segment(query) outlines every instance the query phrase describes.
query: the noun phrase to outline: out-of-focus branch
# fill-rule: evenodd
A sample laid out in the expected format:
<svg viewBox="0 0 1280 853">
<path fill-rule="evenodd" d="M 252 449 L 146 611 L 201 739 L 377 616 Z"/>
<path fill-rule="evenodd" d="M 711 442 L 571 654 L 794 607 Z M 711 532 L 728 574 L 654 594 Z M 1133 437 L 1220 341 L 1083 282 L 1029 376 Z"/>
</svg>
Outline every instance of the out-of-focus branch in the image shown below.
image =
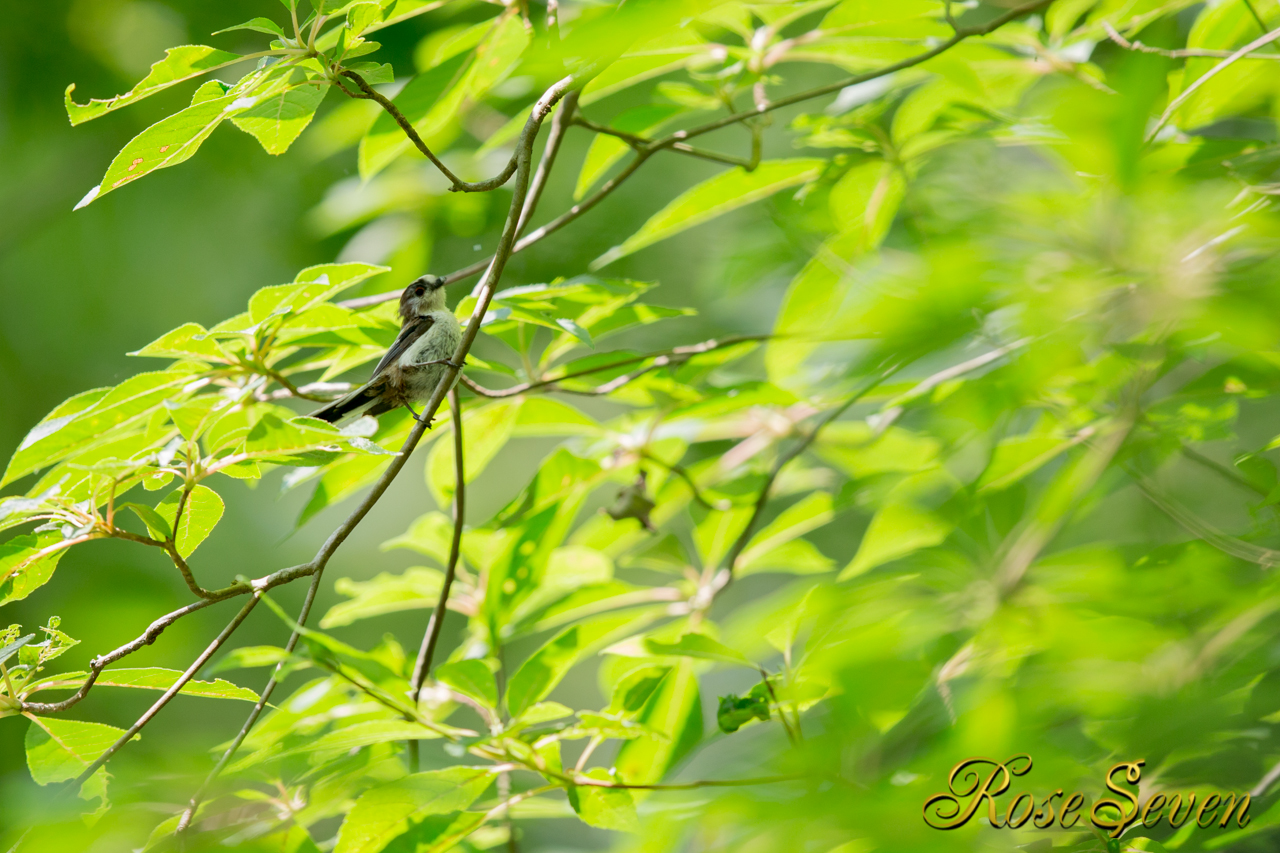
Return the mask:
<svg viewBox="0 0 1280 853">
<path fill-rule="evenodd" d="M 697 355 L 745 342 L 769 340 L 772 336 L 766 334 L 729 336 L 638 356 L 629 357 L 547 379 L 523 383 L 505 389 L 492 389 L 481 386 L 464 376 L 462 382 L 467 388 L 480 396 L 492 398 L 502 398 L 540 390 L 559 390 L 555 386 L 564 381 L 654 359 L 654 364 L 617 378 L 593 389 L 566 391 L 572 393 L 588 395 L 606 394 L 656 368 L 684 362 Z"/>
<path fill-rule="evenodd" d="M 455 463 L 454 524 L 447 565 L 438 600 L 431 616 L 416 660 L 411 682 L 412 689 L 411 700 L 416 709 L 419 703 L 423 686 L 430 673 L 460 555 L 460 546 L 465 517 L 465 473 L 463 427 L 460 397 L 455 387 L 449 393 L 452 422 Z M 411 755 L 411 766 L 415 773 L 418 767 L 418 742 L 412 739 L 409 747 Z"/>
<path fill-rule="evenodd" d="M 72 788 L 78 788 L 86 781 L 116 753 L 123 745 L 127 743 L 152 719 L 158 714 L 227 640 L 254 608 L 260 599 L 260 593 L 255 593 L 223 630 L 182 674 L 168 690 L 110 747 L 79 774 L 72 784 Z"/>
<path fill-rule="evenodd" d="M 539 202 L 571 120 L 577 109 L 579 90 L 571 90 L 564 98 L 559 109 L 553 117 L 543 156 L 534 175 L 529 191 L 522 209 L 516 232 L 517 236 L 523 233 Z M 550 8 L 547 15 L 554 20 L 554 14 Z"/>
</svg>

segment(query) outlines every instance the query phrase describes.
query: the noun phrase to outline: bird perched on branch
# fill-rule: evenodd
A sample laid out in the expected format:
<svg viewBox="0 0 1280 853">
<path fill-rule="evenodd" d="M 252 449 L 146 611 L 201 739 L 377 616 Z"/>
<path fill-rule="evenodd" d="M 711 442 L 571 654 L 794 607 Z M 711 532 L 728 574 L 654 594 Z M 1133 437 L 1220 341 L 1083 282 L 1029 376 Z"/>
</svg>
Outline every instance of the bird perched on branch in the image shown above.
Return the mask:
<svg viewBox="0 0 1280 853">
<path fill-rule="evenodd" d="M 402 325 L 399 335 L 376 367 L 368 383 L 312 413 L 312 417 L 335 423 L 348 416 L 377 415 L 405 405 L 416 419 L 422 420 L 413 404 L 428 402 L 448 367 L 461 339 L 461 328 L 453 313 L 446 308 L 443 278 L 425 274 L 410 284 L 401 295 L 399 306 Z"/>
</svg>

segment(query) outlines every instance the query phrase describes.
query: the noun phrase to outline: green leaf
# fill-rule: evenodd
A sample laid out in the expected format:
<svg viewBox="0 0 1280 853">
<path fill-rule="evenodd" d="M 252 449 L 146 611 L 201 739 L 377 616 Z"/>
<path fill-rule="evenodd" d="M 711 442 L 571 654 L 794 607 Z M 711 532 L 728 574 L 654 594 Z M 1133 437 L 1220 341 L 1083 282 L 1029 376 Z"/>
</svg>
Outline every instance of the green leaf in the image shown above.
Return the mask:
<svg viewBox="0 0 1280 853">
<path fill-rule="evenodd" d="M 839 581 L 847 580 L 882 564 L 908 555 L 920 549 L 937 545 L 944 541 L 955 526 L 931 512 L 903 503 L 891 503 L 878 511 L 872 519 L 854 558 L 838 577 Z"/>
<path fill-rule="evenodd" d="M 181 387 L 191 381 L 193 375 L 185 369 L 138 374 L 110 389 L 101 389 L 76 395 L 53 410 L 25 436 L 9 463 L 0 486 L 59 461 L 105 437 L 112 432 L 133 424 L 156 408 L 164 399 L 181 395 Z"/>
<path fill-rule="evenodd" d="M 569 802 L 585 824 L 599 828 L 627 832 L 635 832 L 640 829 L 634 801 L 630 791 L 625 789 L 582 785 L 570 785 L 567 790 Z M 609 782 L 619 782 L 604 768 L 597 767 L 577 775 Z"/>
<path fill-rule="evenodd" d="M 620 750 L 614 763 L 622 779 L 633 784 L 648 784 L 658 782 L 669 769 L 693 748 L 702 737 L 702 711 L 698 685 L 691 662 L 686 660 L 669 670 L 649 696 L 637 717 L 637 721 L 659 733 L 662 737 L 646 736 L 627 741 Z"/>
<path fill-rule="evenodd" d="M 631 614 L 611 614 L 568 627 L 548 641 L 525 661 L 510 679 L 505 698 L 507 708 L 513 717 L 518 717 L 528 708 L 548 695 L 575 664 L 593 651 L 605 646 L 615 633 L 631 624 L 636 618 Z"/>
<path fill-rule="evenodd" d="M 280 26 L 270 19 L 265 17 L 255 17 L 243 23 L 215 31 L 212 35 L 217 35 L 229 32 L 243 30 L 253 31 L 270 35 L 276 35 L 283 39 L 290 38 Z"/>
<path fill-rule="evenodd" d="M 283 648 L 272 646 L 248 646 L 235 649 L 228 653 L 213 665 L 210 672 L 215 673 L 226 670 L 242 668 L 252 668 L 277 665 L 290 657 L 289 652 Z"/>
<path fill-rule="evenodd" d="M 131 140 L 112 161 L 100 184 L 89 192 L 75 207 L 80 209 L 109 192 L 156 170 L 179 164 L 193 156 L 203 142 L 223 120 L 255 107 L 263 97 L 233 93 L 197 102 L 149 127 Z"/>
<path fill-rule="evenodd" d="M 321 620 L 320 627 L 325 629 L 349 625 L 359 620 L 412 609 L 422 609 L 434 607 L 438 599 L 443 582 L 443 574 L 435 569 L 424 567 L 412 567 L 397 575 L 381 573 L 369 581 L 355 581 L 349 578 L 339 578 L 334 589 L 342 595 L 350 596 L 351 600 L 334 605 Z"/>
<path fill-rule="evenodd" d="M 184 674 L 176 670 L 152 667 L 148 668 L 126 668 L 103 671 L 94 682 L 94 688 L 107 686 L 167 690 Z M 210 681 L 191 680 L 184 684 L 178 693 L 211 698 L 234 699 L 255 702 L 259 699 L 258 694 L 251 690 L 221 679 Z M 87 673 L 68 673 L 42 680 L 31 685 L 32 691 L 43 690 L 78 689 L 87 678 Z"/>
<path fill-rule="evenodd" d="M 825 492 L 815 492 L 789 507 L 768 525 L 753 536 L 739 558 L 739 565 L 759 560 L 776 548 L 828 523 L 833 517 L 831 495 Z"/>
<path fill-rule="evenodd" d="M 502 400 L 464 410 L 463 421 L 465 481 L 470 484 L 481 474 L 513 434 L 522 405 L 522 400 L 518 398 L 511 400 Z M 427 483 L 438 506 L 446 507 L 451 503 L 455 487 L 455 466 L 452 438 L 435 442 L 426 462 Z"/>
<path fill-rule="evenodd" d="M 496 708 L 498 703 L 498 693 L 494 672 L 484 661 L 477 659 L 467 659 L 441 665 L 432 673 L 435 679 L 489 708 Z"/>
<path fill-rule="evenodd" d="M 873 160 L 851 168 L 832 188 L 829 201 L 832 214 L 841 232 L 854 234 L 862 251 L 869 251 L 880 244 L 892 223 L 905 193 L 906 183 L 905 176 L 901 168 L 885 161 Z"/>
<path fill-rule="evenodd" d="M 143 521 L 152 539 L 162 542 L 167 541 L 172 534 L 171 523 L 157 511 L 151 507 L 135 503 L 129 502 L 118 505 L 118 509 L 129 509 Z"/>
<path fill-rule="evenodd" d="M 698 633 L 688 633 L 683 635 L 674 643 L 665 643 L 648 638 L 644 642 L 646 650 L 653 655 L 672 655 L 729 662 L 755 668 L 755 664 L 743 654 L 705 635 Z"/>
<path fill-rule="evenodd" d="M 263 100 L 253 107 L 234 116 L 232 120 L 234 125 L 257 138 L 268 154 L 278 155 L 285 152 L 311 121 L 329 89 L 328 85 L 303 84 L 286 90 Z"/>
<path fill-rule="evenodd" d="M 187 323 L 167 333 L 141 349 L 127 354 L 132 356 L 147 357 L 158 357 L 179 359 L 190 358 L 213 362 L 227 362 L 230 358 L 219 346 L 215 340 L 205 337 L 208 331 L 202 326 L 195 323 Z"/>
<path fill-rule="evenodd" d="M 240 55 L 201 45 L 185 45 L 167 49 L 165 58 L 153 64 L 147 76 L 128 92 L 105 100 L 94 99 L 84 105 L 76 104 L 70 97 L 76 86 L 72 83 L 66 90 L 64 98 L 67 112 L 73 126 L 120 108 L 178 83 L 241 60 Z"/>
<path fill-rule="evenodd" d="M 103 724 L 70 720 L 52 717 L 32 717 L 24 740 L 28 767 L 35 782 L 42 786 L 75 778 L 124 734 L 124 730 Z"/>
<path fill-rule="evenodd" d="M 819 175 L 826 162 L 820 159 L 800 158 L 799 159 L 763 161 L 751 173 L 740 167 L 719 174 L 686 191 L 647 221 L 637 233 L 592 262 L 591 269 L 598 269 L 618 259 L 689 228 L 707 221 L 732 210 L 763 199 L 786 188 L 810 181 Z"/>
<path fill-rule="evenodd" d="M 835 316 L 844 300 L 851 260 L 861 253 L 863 244 L 860 234 L 846 232 L 828 239 L 790 283 L 774 324 L 774 338 L 767 345 L 765 359 L 769 380 L 780 387 L 793 388 L 804 381 L 804 374 L 800 369 L 803 362 L 818 346 L 817 340 L 829 319 Z"/>
<path fill-rule="evenodd" d="M 495 774 L 484 768 L 453 767 L 418 773 L 368 791 L 359 798 L 341 825 L 333 853 L 377 853 L 395 838 L 408 830 L 411 823 L 430 815 L 448 814 L 469 807 L 489 786 Z"/>
<path fill-rule="evenodd" d="M 189 557 L 211 532 L 223 515 L 224 503 L 218 494 L 204 485 L 196 485 L 186 499 L 181 518 L 177 518 L 178 507 L 182 499 L 183 489 L 175 489 L 157 505 L 156 512 L 175 533 L 175 547 L 183 560 Z"/>
<path fill-rule="evenodd" d="M 61 533 L 49 531 L 38 534 L 28 534 L 11 539 L 0 546 L 0 605 L 23 599 L 50 579 L 59 561 L 68 548 L 58 546 L 63 540 Z"/>
<path fill-rule="evenodd" d="M 979 492 L 991 492 L 1009 487 L 1037 470 L 1073 446 L 1078 442 L 1058 437 L 1041 435 L 1023 435 L 1002 440 L 996 447 L 991 460 L 977 484 Z"/>
</svg>

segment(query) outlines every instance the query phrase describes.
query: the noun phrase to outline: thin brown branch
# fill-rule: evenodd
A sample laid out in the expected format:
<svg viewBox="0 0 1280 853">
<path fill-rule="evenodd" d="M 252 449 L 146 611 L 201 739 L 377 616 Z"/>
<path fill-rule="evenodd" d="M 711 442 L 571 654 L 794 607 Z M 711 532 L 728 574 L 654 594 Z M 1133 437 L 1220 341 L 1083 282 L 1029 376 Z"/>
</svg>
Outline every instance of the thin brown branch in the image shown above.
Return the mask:
<svg viewBox="0 0 1280 853">
<path fill-rule="evenodd" d="M 698 486 L 688 471 L 678 464 L 668 463 L 660 458 L 642 449 L 641 454 L 644 458 L 653 462 L 680 478 L 689 486 L 694 500 L 708 510 L 719 511 L 726 511 L 732 507 L 731 502 L 725 501 L 710 502 L 702 494 Z"/>
<path fill-rule="evenodd" d="M 1151 142 L 1182 105 L 1205 84 L 1239 60 L 1248 56 L 1255 51 L 1280 38 L 1280 28 L 1267 33 L 1235 51 L 1204 74 L 1199 77 L 1170 102 L 1158 120 L 1145 136 L 1144 142 Z"/>
<path fill-rule="evenodd" d="M 87 695 L 100 673 L 105 667 L 154 642 L 165 629 L 182 617 L 216 603 L 216 600 L 203 599 L 173 611 L 154 621 L 139 637 L 107 654 L 91 659 L 89 675 L 76 694 L 65 700 L 53 703 L 24 703 L 22 711 L 35 714 L 51 714 L 63 711 L 78 703 Z"/>
<path fill-rule="evenodd" d="M 712 581 L 713 592 L 721 591 L 732 582 L 737 561 L 751 539 L 771 496 L 772 487 L 782 469 L 808 449 L 823 429 L 895 371 L 898 367 L 892 367 L 882 371 L 865 384 L 842 403 L 830 411 L 798 442 L 778 458 L 762 485 L 746 525 L 722 560 L 721 567 Z M 708 597 L 707 606 L 711 603 Z"/>
<path fill-rule="evenodd" d="M 412 690 L 411 698 L 415 709 L 420 701 L 423 686 L 430 673 L 460 555 L 460 546 L 465 517 L 465 471 L 463 429 L 460 396 L 455 388 L 449 391 L 453 433 L 455 488 L 453 506 L 454 519 L 453 532 L 446 570 L 438 600 L 428 623 L 415 664 L 411 682 Z M 418 766 L 417 741 L 410 741 L 411 765 L 415 773 Z"/>
<path fill-rule="evenodd" d="M 561 390 L 553 387 L 564 381 L 654 359 L 662 361 L 616 379 L 595 388 L 568 392 L 594 396 L 608 393 L 657 367 L 681 363 L 697 355 L 745 342 L 768 340 L 772 336 L 765 334 L 728 336 L 642 355 L 629 357 L 547 379 L 519 384 L 506 389 L 492 389 L 481 386 L 464 376 L 461 383 L 481 397 L 501 398 L 544 389 Z M 625 377 L 627 382 L 618 382 Z"/>
<path fill-rule="evenodd" d="M 1110 39 L 1122 48 L 1132 51 L 1163 56 L 1170 58 L 1189 58 L 1194 57 L 1227 58 L 1234 52 L 1227 50 L 1201 49 L 1192 48 L 1174 49 L 1167 49 L 1147 45 L 1138 40 L 1128 40 L 1117 31 L 1108 23 L 1104 21 L 1102 25 Z M 1253 60 L 1280 60 L 1280 54 L 1252 54 L 1245 58 Z"/>
<path fill-rule="evenodd" d="M 110 747 L 89 765 L 72 783 L 72 789 L 78 788 L 86 781 L 122 747 L 127 743 L 152 719 L 158 714 L 227 640 L 254 608 L 260 599 L 260 594 L 255 594 L 245 604 L 238 613 L 164 694 Z"/>
<path fill-rule="evenodd" d="M 526 228 L 540 200 L 572 117 L 577 109 L 579 90 L 571 90 L 564 98 L 559 109 L 553 117 L 543 156 L 538 165 L 522 210 L 516 233 L 518 237 Z M 547 14 L 553 18 L 553 12 L 549 10 Z"/>
</svg>

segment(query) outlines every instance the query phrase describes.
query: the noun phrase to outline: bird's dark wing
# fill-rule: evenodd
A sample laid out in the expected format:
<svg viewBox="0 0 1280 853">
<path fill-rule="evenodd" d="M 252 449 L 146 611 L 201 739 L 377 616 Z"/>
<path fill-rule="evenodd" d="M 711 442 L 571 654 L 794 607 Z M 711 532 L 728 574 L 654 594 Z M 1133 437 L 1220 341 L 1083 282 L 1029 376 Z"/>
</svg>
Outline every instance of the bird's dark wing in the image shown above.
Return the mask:
<svg viewBox="0 0 1280 853">
<path fill-rule="evenodd" d="M 373 377 L 377 377 L 387 366 L 395 363 L 412 345 L 416 341 L 432 327 L 434 320 L 428 316 L 416 317 L 412 322 L 404 324 L 398 336 L 374 370 Z"/>
</svg>

